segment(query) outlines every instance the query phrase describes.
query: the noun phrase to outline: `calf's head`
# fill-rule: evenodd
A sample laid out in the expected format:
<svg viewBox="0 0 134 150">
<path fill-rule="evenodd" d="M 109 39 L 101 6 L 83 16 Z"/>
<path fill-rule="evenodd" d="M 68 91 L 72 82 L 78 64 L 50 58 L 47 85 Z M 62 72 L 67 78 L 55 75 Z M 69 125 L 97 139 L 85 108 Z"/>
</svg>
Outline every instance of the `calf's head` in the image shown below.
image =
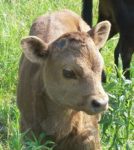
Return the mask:
<svg viewBox="0 0 134 150">
<path fill-rule="evenodd" d="M 44 84 L 45 90 L 52 101 L 56 103 L 57 105 L 61 105 L 65 107 L 71 108 L 78 111 L 84 111 L 90 115 L 94 114 L 99 113 L 107 109 L 108 105 L 108 97 L 103 88 L 101 82 L 101 75 L 103 67 L 103 60 L 99 52 L 99 48 L 101 48 L 107 40 L 110 28 L 109 22 L 105 21 L 97 25 L 87 33 L 81 32 L 74 32 L 65 34 L 60 37 L 56 40 L 49 44 L 44 43 L 42 40 L 34 36 L 30 36 L 23 39 L 21 43 L 25 55 L 32 63 L 36 63 L 40 64 L 42 74 L 41 74 Z"/>
</svg>

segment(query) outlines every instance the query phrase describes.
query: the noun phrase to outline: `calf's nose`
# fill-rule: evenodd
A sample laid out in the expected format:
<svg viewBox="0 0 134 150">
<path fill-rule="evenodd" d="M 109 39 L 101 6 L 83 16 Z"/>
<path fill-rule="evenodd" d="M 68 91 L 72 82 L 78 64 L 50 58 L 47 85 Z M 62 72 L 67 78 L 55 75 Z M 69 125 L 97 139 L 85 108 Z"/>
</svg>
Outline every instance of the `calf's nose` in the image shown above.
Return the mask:
<svg viewBox="0 0 134 150">
<path fill-rule="evenodd" d="M 103 111 L 107 109 L 108 103 L 108 98 L 107 100 L 103 100 L 93 99 L 91 102 L 91 104 L 92 108 L 96 111 Z"/>
<path fill-rule="evenodd" d="M 95 100 L 92 101 L 92 106 L 96 108 L 98 108 L 102 105 L 101 104 L 99 101 Z"/>
</svg>

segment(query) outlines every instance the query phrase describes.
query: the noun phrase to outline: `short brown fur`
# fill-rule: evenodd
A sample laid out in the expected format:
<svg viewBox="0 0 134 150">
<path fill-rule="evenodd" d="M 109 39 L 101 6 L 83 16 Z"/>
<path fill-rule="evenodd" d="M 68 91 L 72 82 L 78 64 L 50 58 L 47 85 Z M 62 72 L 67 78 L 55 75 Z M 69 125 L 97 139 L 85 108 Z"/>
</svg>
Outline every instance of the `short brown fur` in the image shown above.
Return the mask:
<svg viewBox="0 0 134 150">
<path fill-rule="evenodd" d="M 99 113 L 107 109 L 108 97 L 101 84 L 101 74 L 103 67 L 103 61 L 98 49 L 103 46 L 109 34 L 110 26 L 108 22 L 101 23 L 90 31 L 90 28 L 79 16 L 72 12 L 67 10 L 61 11 L 39 17 L 33 24 L 30 31 L 30 36 L 23 39 L 21 43 L 25 53 L 21 57 L 19 73 L 19 81 L 17 95 L 17 101 L 21 116 L 21 131 L 24 132 L 30 129 L 37 137 L 44 131 L 57 145 L 54 150 L 101 150 L 98 128 Z M 106 106 L 95 109 L 92 105 L 92 102 L 94 99 L 102 103 L 106 102 Z M 62 70 L 73 70 L 73 78 L 66 78 L 63 73 Z M 105 32 L 98 30 L 100 29 L 106 30 Z M 95 33 L 95 34 L 90 35 L 91 31 Z M 99 26 L 103 26 L 106 28 L 99 28 Z"/>
</svg>

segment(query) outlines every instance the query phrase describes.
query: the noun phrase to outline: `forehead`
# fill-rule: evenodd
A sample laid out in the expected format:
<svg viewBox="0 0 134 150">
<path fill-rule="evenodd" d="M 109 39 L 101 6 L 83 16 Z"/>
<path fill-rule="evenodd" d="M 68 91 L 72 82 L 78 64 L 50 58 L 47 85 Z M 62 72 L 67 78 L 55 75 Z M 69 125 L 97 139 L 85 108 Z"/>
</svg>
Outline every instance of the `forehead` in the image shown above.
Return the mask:
<svg viewBox="0 0 134 150">
<path fill-rule="evenodd" d="M 99 52 L 96 47 L 93 41 L 90 36 L 86 33 L 76 32 L 78 33 L 75 33 L 67 34 L 60 38 L 56 41 L 53 43 L 52 50 L 52 54 L 55 59 L 59 61 L 62 61 L 62 63 L 71 64 L 75 64 L 73 63 L 80 64 L 85 64 L 89 65 L 93 64 L 100 65 L 102 64 L 102 59 Z"/>
</svg>

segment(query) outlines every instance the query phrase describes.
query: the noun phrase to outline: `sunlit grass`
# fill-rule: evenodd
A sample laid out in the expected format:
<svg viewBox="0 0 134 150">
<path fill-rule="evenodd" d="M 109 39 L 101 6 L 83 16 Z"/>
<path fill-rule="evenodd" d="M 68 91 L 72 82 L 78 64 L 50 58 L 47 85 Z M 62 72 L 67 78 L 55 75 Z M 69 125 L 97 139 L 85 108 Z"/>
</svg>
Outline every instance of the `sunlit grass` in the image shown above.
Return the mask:
<svg viewBox="0 0 134 150">
<path fill-rule="evenodd" d="M 66 8 L 73 10 L 80 14 L 81 12 L 81 0 L 22 0 L 1 0 L 0 3 L 0 150 L 20 150 L 24 149 L 29 150 L 38 150 L 42 148 L 47 147 L 47 142 L 45 145 L 41 145 L 39 141 L 35 139 L 34 141 L 27 141 L 26 145 L 22 143 L 21 139 L 23 135 L 20 134 L 19 129 L 19 112 L 16 105 L 16 89 L 18 74 L 18 68 L 19 60 L 21 53 L 20 45 L 20 41 L 22 37 L 28 35 L 30 27 L 33 21 L 36 17 L 45 13 Z M 104 58 L 107 75 L 107 82 L 104 86 L 106 90 L 109 94 L 110 100 L 110 109 L 104 114 L 100 123 L 101 125 L 101 137 L 102 145 L 105 150 L 111 149 L 116 150 L 130 150 L 134 149 L 134 122 L 133 124 L 134 116 L 134 106 L 131 104 L 134 100 L 134 58 L 131 65 L 131 69 L 132 81 L 125 80 L 122 74 L 121 67 L 119 70 L 120 77 L 121 78 L 117 79 L 115 70 L 113 54 L 114 49 L 118 40 L 118 35 L 108 42 L 101 52 Z M 95 5 L 94 12 L 94 22 L 98 21 L 97 20 L 97 8 Z M 96 4 L 97 0 L 95 0 Z M 50 150 L 50 148 L 47 149 Z"/>
</svg>

